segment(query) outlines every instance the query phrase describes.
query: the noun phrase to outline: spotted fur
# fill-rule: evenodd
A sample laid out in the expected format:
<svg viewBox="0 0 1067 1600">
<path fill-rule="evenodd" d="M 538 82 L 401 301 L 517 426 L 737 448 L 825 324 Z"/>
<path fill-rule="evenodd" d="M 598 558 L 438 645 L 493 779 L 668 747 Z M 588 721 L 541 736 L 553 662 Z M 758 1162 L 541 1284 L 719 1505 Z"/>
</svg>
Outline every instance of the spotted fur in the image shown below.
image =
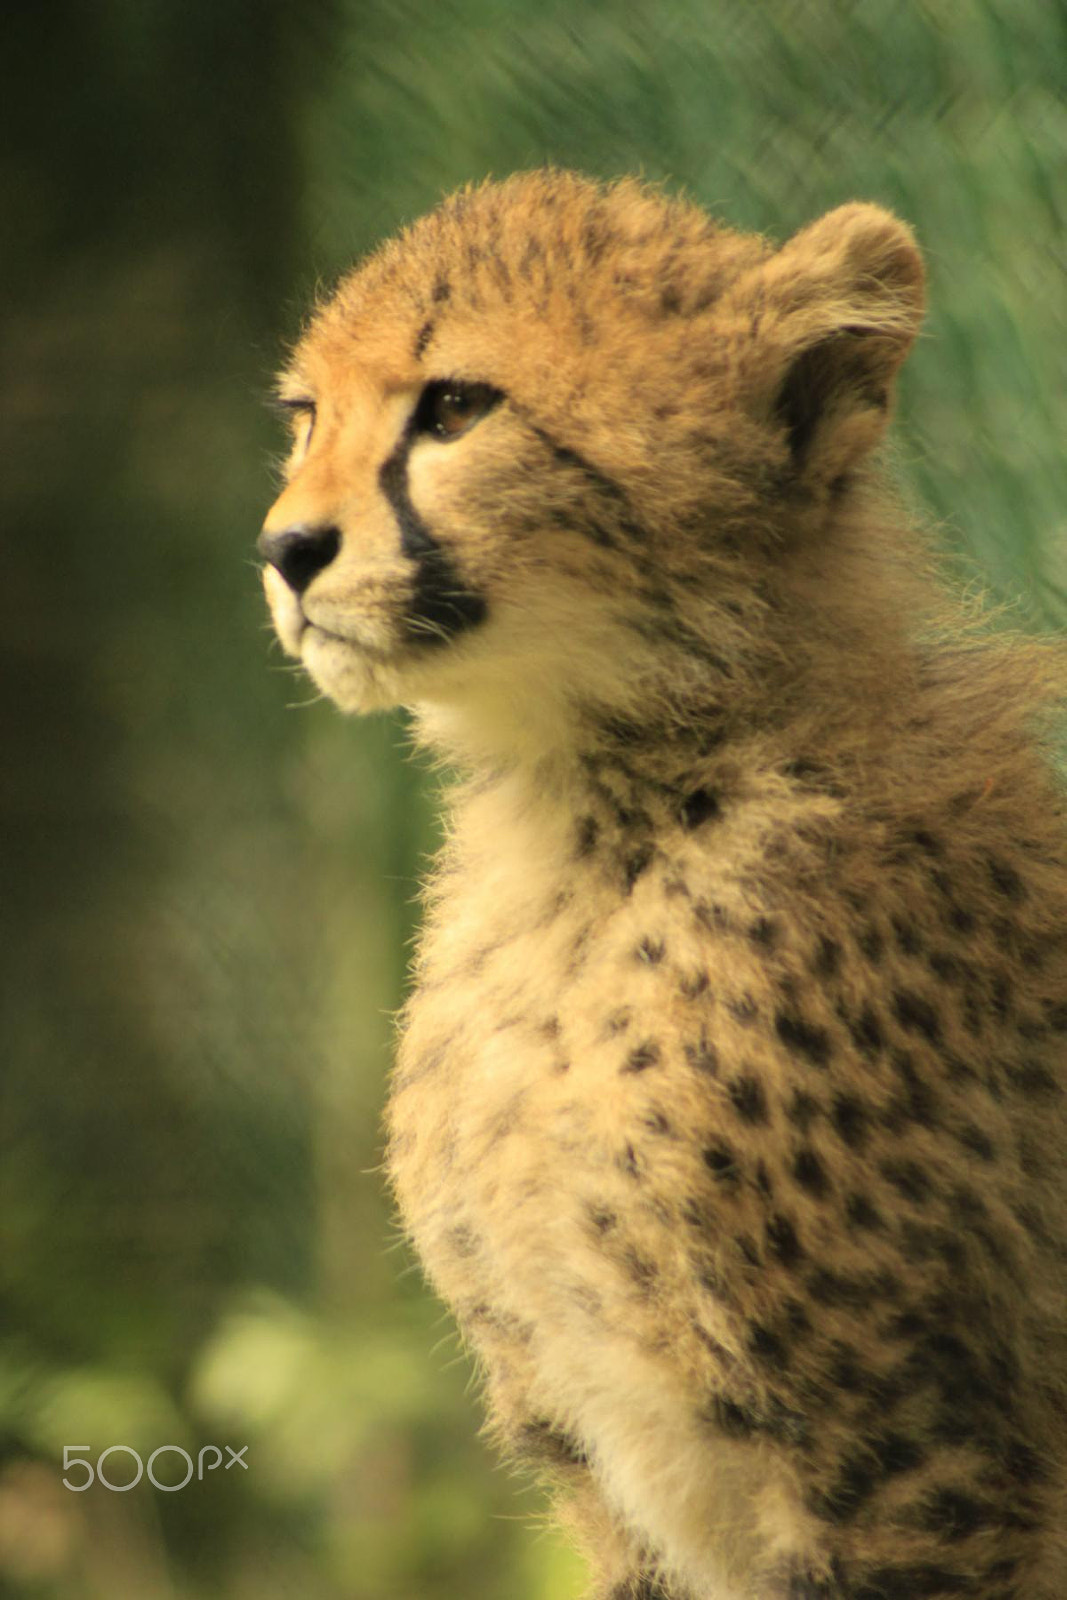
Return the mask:
<svg viewBox="0 0 1067 1600">
<path fill-rule="evenodd" d="M 548 171 L 457 194 L 360 267 L 319 309 L 281 384 L 296 421 L 289 473 L 262 540 L 277 632 L 325 692 L 350 711 L 410 705 L 419 735 L 467 773 L 451 792 L 451 835 L 436 868 L 389 1106 L 390 1167 L 405 1225 L 482 1367 L 492 1429 L 505 1448 L 545 1471 L 592 1559 L 599 1600 L 1053 1600 L 1067 1590 L 1064 1040 L 1067 1033 L 1067 864 L 1062 799 L 1043 749 L 1059 666 L 1053 649 L 989 639 L 930 583 L 921 546 L 871 463 L 922 308 L 921 263 L 909 229 L 874 205 L 844 205 L 777 249 L 628 180 L 608 187 Z"/>
</svg>

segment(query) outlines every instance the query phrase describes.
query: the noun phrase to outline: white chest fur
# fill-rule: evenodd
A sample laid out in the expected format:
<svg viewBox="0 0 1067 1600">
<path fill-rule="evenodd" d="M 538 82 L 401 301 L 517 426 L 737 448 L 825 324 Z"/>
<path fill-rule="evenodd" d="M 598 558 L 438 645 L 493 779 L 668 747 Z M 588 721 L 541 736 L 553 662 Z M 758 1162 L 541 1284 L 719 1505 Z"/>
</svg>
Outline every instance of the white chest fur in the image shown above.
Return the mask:
<svg viewBox="0 0 1067 1600">
<path fill-rule="evenodd" d="M 689 1144 L 671 1136 L 663 1077 L 640 1071 L 642 1050 L 668 1050 L 674 1019 L 661 957 L 668 934 L 661 897 L 609 885 L 551 852 L 551 834 L 535 858 L 482 856 L 475 870 L 451 875 L 427 933 L 417 991 L 402 1042 L 391 1111 L 393 1173 L 401 1208 L 428 1271 L 489 1367 L 489 1390 L 501 1410 L 544 1420 L 581 1445 L 613 1510 L 665 1566 L 714 1600 L 748 1600 L 769 1504 L 777 1495 L 758 1447 L 712 1434 L 693 1397 L 707 1391 L 710 1372 L 739 1355 L 732 1318 L 697 1285 L 673 1203 L 685 1189 Z M 685 962 L 688 952 L 673 939 L 672 960 Z M 662 1125 L 658 1145 L 647 1133 Z"/>
</svg>

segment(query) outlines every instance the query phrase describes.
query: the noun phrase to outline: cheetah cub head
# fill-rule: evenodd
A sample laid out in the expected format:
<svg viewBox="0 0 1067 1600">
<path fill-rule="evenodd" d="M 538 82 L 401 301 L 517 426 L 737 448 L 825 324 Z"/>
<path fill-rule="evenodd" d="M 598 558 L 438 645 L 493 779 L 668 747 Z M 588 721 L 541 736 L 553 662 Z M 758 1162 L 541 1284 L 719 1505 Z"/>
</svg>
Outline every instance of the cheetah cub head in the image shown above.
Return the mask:
<svg viewBox="0 0 1067 1600">
<path fill-rule="evenodd" d="M 580 718 L 615 718 L 697 694 L 705 705 L 730 694 L 776 569 L 800 541 L 826 540 L 864 480 L 864 459 L 884 428 L 895 375 L 917 330 L 922 308 L 922 266 L 909 229 L 873 204 L 843 205 L 780 247 L 720 227 L 697 208 L 625 180 L 605 188 L 564 172 L 536 172 L 457 194 L 371 257 L 319 308 L 278 387 L 293 429 L 284 485 L 259 539 L 276 633 L 324 692 L 350 711 L 412 705 L 446 743 L 556 740 Z"/>
</svg>

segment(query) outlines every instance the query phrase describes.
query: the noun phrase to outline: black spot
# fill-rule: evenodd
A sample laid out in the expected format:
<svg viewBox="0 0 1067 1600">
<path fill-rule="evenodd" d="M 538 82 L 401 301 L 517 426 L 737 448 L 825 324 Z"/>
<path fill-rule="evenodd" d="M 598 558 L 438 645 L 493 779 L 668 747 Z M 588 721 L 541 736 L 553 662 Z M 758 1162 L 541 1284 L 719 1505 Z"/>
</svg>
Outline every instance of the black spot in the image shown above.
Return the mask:
<svg viewBox="0 0 1067 1600">
<path fill-rule="evenodd" d="M 479 1245 L 477 1238 L 468 1226 L 461 1224 L 448 1230 L 447 1236 L 447 1242 L 455 1254 L 462 1259 L 470 1259 L 478 1253 Z"/>
<path fill-rule="evenodd" d="M 668 898 L 676 898 L 680 897 L 691 898 L 691 894 L 688 885 L 682 878 L 675 875 L 666 874 L 662 880 L 663 891 Z"/>
<path fill-rule="evenodd" d="M 920 1034 L 932 1044 L 938 1044 L 941 1036 L 940 1024 L 936 1011 L 925 998 L 910 990 L 902 989 L 894 992 L 893 1003 L 894 1011 L 898 1021 L 907 1031 Z"/>
<path fill-rule="evenodd" d="M 1047 1480 L 1049 1471 L 1033 1450 L 1020 1440 L 1014 1440 L 1008 1445 L 1004 1459 L 1004 1467 L 1011 1481 L 1022 1485 L 1026 1485 Z"/>
<path fill-rule="evenodd" d="M 730 998 L 727 1002 L 727 1008 L 734 1020 L 743 1026 L 751 1026 L 756 1020 L 759 1014 L 756 1002 L 752 996 L 747 994 Z"/>
<path fill-rule="evenodd" d="M 831 1120 L 837 1134 L 846 1145 L 854 1149 L 861 1149 L 866 1141 L 868 1120 L 867 1107 L 856 1097 L 846 1093 L 841 1093 L 834 1098 L 831 1107 Z"/>
<path fill-rule="evenodd" d="M 697 1042 L 689 1042 L 684 1045 L 684 1052 L 688 1063 L 697 1070 L 713 1077 L 718 1077 L 720 1064 L 717 1051 L 703 1033 Z"/>
<path fill-rule="evenodd" d="M 918 1520 L 920 1526 L 951 1541 L 962 1539 L 993 1524 L 996 1519 L 994 1509 L 988 1502 L 981 1501 L 959 1489 L 948 1487 L 936 1490 L 920 1509 Z"/>
<path fill-rule="evenodd" d="M 911 1264 L 929 1260 L 933 1256 L 943 1253 L 943 1247 L 951 1242 L 954 1246 L 952 1253 L 956 1258 L 955 1265 L 962 1267 L 966 1255 L 956 1241 L 951 1241 L 940 1229 L 921 1225 L 911 1221 L 904 1221 L 901 1225 L 901 1237 L 906 1257 Z"/>
<path fill-rule="evenodd" d="M 941 868 L 932 868 L 929 874 L 931 882 L 943 897 L 951 903 L 953 899 L 954 891 L 951 876 Z"/>
<path fill-rule="evenodd" d="M 656 965 L 662 961 L 666 952 L 665 942 L 661 939 L 656 939 L 646 936 L 641 939 L 634 952 L 635 959 L 650 965 Z"/>
<path fill-rule="evenodd" d="M 929 1319 L 924 1312 L 910 1310 L 896 1313 L 878 1330 L 879 1336 L 889 1340 L 901 1339 L 911 1341 L 925 1337 L 930 1333 Z"/>
<path fill-rule="evenodd" d="M 923 1447 L 916 1441 L 894 1432 L 888 1432 L 871 1439 L 870 1446 L 884 1475 L 888 1477 L 915 1470 L 922 1465 L 926 1457 Z"/>
<path fill-rule="evenodd" d="M 928 964 L 931 970 L 938 979 L 946 983 L 959 983 L 965 975 L 963 964 L 956 957 L 945 951 L 936 950 L 930 952 L 928 956 Z"/>
<path fill-rule="evenodd" d="M 1018 903 L 1025 899 L 1026 890 L 1023 881 L 1016 869 L 1004 860 L 990 856 L 986 862 L 993 889 L 1013 903 Z"/>
<path fill-rule="evenodd" d="M 837 972 L 840 963 L 841 947 L 836 941 L 826 936 L 821 936 L 819 942 L 813 966 L 814 971 L 819 977 L 829 978 Z"/>
<path fill-rule="evenodd" d="M 660 1059 L 661 1053 L 659 1044 L 653 1040 L 646 1040 L 629 1052 L 621 1071 L 625 1073 L 639 1073 L 658 1063 Z"/>
<path fill-rule="evenodd" d="M 991 1000 L 993 1012 L 999 1020 L 1004 1021 L 1010 1013 L 1012 997 L 1012 988 L 1009 980 L 1004 973 L 998 973 L 994 975 L 991 987 Z"/>
<path fill-rule="evenodd" d="M 579 858 L 583 858 L 592 853 L 598 840 L 599 832 L 599 825 L 595 817 L 586 814 L 579 821 L 577 827 L 577 836 L 576 853 Z"/>
<path fill-rule="evenodd" d="M 628 1008 L 620 1007 L 608 1015 L 604 1022 L 602 1032 L 604 1037 L 610 1038 L 625 1032 L 631 1022 L 631 1014 Z"/>
<path fill-rule="evenodd" d="M 1051 1244 L 1049 1233 L 1040 1209 L 1027 1203 L 1017 1203 L 1012 1206 L 1012 1211 L 1020 1225 L 1031 1237 L 1047 1247 Z"/>
<path fill-rule="evenodd" d="M 845 1018 L 850 1034 L 857 1048 L 865 1055 L 870 1057 L 881 1051 L 884 1046 L 884 1036 L 881 1024 L 871 1004 L 865 1004 L 857 1018 Z"/>
<path fill-rule="evenodd" d="M 882 1126 L 893 1135 L 900 1135 L 910 1121 L 923 1126 L 933 1126 L 932 1120 L 927 1111 L 933 1104 L 933 1097 L 922 1083 L 917 1080 L 912 1086 L 894 1095 L 879 1113 L 879 1120 Z"/>
<path fill-rule="evenodd" d="M 414 346 L 414 360 L 420 360 L 432 339 L 434 331 L 434 324 L 432 320 L 426 320 L 418 332 Z"/>
<path fill-rule="evenodd" d="M 641 830 L 650 830 L 652 826 L 652 819 L 644 809 L 624 803 L 615 797 L 610 797 L 613 810 L 620 827 L 626 831 Z"/>
<path fill-rule="evenodd" d="M 860 1192 L 851 1192 L 846 1199 L 846 1216 L 850 1226 L 871 1230 L 881 1229 L 884 1225 L 881 1215 L 868 1198 Z"/>
<path fill-rule="evenodd" d="M 973 989 L 968 989 L 962 997 L 962 1010 L 964 1025 L 969 1033 L 976 1037 L 981 1037 L 984 1031 L 983 1013 L 977 997 Z"/>
<path fill-rule="evenodd" d="M 871 1374 L 861 1365 L 858 1354 L 853 1347 L 843 1342 L 835 1342 L 827 1369 L 829 1381 L 835 1389 L 842 1389 L 850 1393 L 861 1393 L 867 1390 L 871 1381 Z"/>
<path fill-rule="evenodd" d="M 652 1110 L 643 1119 L 643 1124 L 651 1132 L 660 1136 L 673 1136 L 673 1129 L 667 1117 L 660 1110 Z"/>
<path fill-rule="evenodd" d="M 814 1096 L 802 1090 L 796 1090 L 787 1109 L 787 1117 L 802 1132 L 806 1132 L 812 1123 L 822 1112 L 822 1106 Z"/>
<path fill-rule="evenodd" d="M 1047 1174 L 1047 1163 L 1036 1146 L 1032 1137 L 1024 1133 L 1020 1133 L 1018 1139 L 1018 1158 L 1021 1169 L 1026 1176 L 1040 1181 Z"/>
<path fill-rule="evenodd" d="M 816 1198 L 823 1198 L 828 1190 L 829 1184 L 825 1170 L 817 1154 L 810 1147 L 804 1147 L 798 1151 L 794 1159 L 792 1168 L 794 1177 L 799 1186 Z"/>
<path fill-rule="evenodd" d="M 956 904 L 951 904 L 945 914 L 945 921 L 955 931 L 964 935 L 970 935 L 975 931 L 977 924 L 975 916 L 968 910 Z"/>
<path fill-rule="evenodd" d="M 807 1312 L 798 1300 L 790 1298 L 784 1302 L 784 1308 L 789 1329 L 795 1336 L 801 1336 L 811 1332 L 811 1324 Z"/>
<path fill-rule="evenodd" d="M 744 1074 L 732 1080 L 728 1085 L 728 1092 L 735 1111 L 744 1121 L 754 1124 L 765 1124 L 769 1118 L 765 1093 L 762 1085 L 758 1078 L 751 1074 Z"/>
<path fill-rule="evenodd" d="M 903 1089 L 891 1102 L 882 1120 L 893 1130 L 908 1120 L 930 1128 L 935 1124 L 938 1107 L 938 1099 L 932 1088 L 918 1073 L 909 1052 L 895 1049 L 892 1056 L 893 1065 L 903 1082 Z"/>
<path fill-rule="evenodd" d="M 878 1283 L 869 1276 L 853 1277 L 824 1268 L 816 1268 L 806 1278 L 805 1285 L 810 1296 L 821 1304 L 854 1308 L 866 1306 L 878 1290 Z"/>
<path fill-rule="evenodd" d="M 1036 972 L 1042 971 L 1046 964 L 1047 947 L 1041 939 L 1026 939 L 1020 941 L 1019 950 L 1019 958 L 1022 965 L 1031 971 Z"/>
<path fill-rule="evenodd" d="M 590 518 L 569 519 L 559 512 L 552 516 L 553 525 L 578 532 L 585 535 L 591 542 L 604 549 L 618 549 L 618 541 L 613 533 L 600 522 Z"/>
<path fill-rule="evenodd" d="M 716 1396 L 705 1409 L 702 1414 L 718 1431 L 730 1438 L 749 1438 L 760 1431 L 760 1422 L 757 1416 L 751 1409 L 720 1396 Z"/>
<path fill-rule="evenodd" d="M 781 1265 L 788 1268 L 793 1266 L 803 1257 L 804 1252 L 792 1222 L 782 1214 L 775 1214 L 765 1224 L 765 1239 L 768 1251 Z"/>
<path fill-rule="evenodd" d="M 439 277 L 435 283 L 432 292 L 432 298 L 435 303 L 440 304 L 448 301 L 451 295 L 451 287 L 449 282 L 443 277 Z"/>
<path fill-rule="evenodd" d="M 654 848 L 650 843 L 646 843 L 633 852 L 625 861 L 624 872 L 627 890 L 632 890 L 639 877 L 646 871 L 654 856 Z"/>
<path fill-rule="evenodd" d="M 822 762 L 804 757 L 800 757 L 783 764 L 782 770 L 785 775 L 793 779 L 798 785 L 810 791 L 827 795 L 837 798 L 844 796 L 846 790 L 838 780 L 832 768 Z"/>
<path fill-rule="evenodd" d="M 764 1364 L 782 1369 L 788 1365 L 788 1352 L 785 1344 L 781 1337 L 770 1329 L 758 1323 L 752 1323 L 749 1328 L 748 1345 L 753 1355 Z"/>
<path fill-rule="evenodd" d="M 941 857 L 944 853 L 944 845 L 938 837 L 923 829 L 914 829 L 910 836 L 912 841 L 928 854 L 934 857 Z"/>
<path fill-rule="evenodd" d="M 955 1130 L 958 1141 L 969 1151 L 985 1162 L 992 1162 L 996 1155 L 995 1147 L 983 1130 L 971 1123 L 964 1123 Z"/>
<path fill-rule="evenodd" d="M 1067 1033 L 1067 1002 L 1050 1000 L 1046 1000 L 1044 1003 L 1048 1025 L 1053 1032 L 1060 1033 Z"/>
<path fill-rule="evenodd" d="M 765 917 L 761 917 L 752 923 L 748 931 L 750 939 L 756 944 L 765 948 L 771 948 L 775 945 L 778 935 L 778 928 L 772 919 Z"/>
<path fill-rule="evenodd" d="M 702 788 L 695 791 L 684 800 L 681 809 L 681 818 L 683 826 L 688 830 L 694 830 L 708 820 L 718 819 L 721 815 L 720 800 L 713 790 Z"/>
<path fill-rule="evenodd" d="M 622 1255 L 623 1263 L 630 1278 L 642 1289 L 647 1291 L 658 1274 L 654 1263 L 631 1246 L 627 1246 Z"/>
<path fill-rule="evenodd" d="M 880 1169 L 883 1175 L 898 1191 L 903 1197 L 917 1204 L 922 1202 L 929 1196 L 931 1184 L 928 1175 L 918 1163 L 908 1160 L 882 1162 Z"/>
<path fill-rule="evenodd" d="M 708 990 L 710 982 L 707 972 L 703 971 L 697 971 L 684 976 L 679 983 L 679 990 L 685 999 L 695 999 Z"/>
<path fill-rule="evenodd" d="M 780 1039 L 792 1052 L 802 1055 L 818 1067 L 825 1067 L 831 1054 L 829 1037 L 824 1029 L 812 1024 L 797 1014 L 779 1010 L 775 1015 L 775 1029 Z"/>
<path fill-rule="evenodd" d="M 1058 1094 L 1060 1087 L 1053 1073 L 1041 1062 L 1028 1058 L 1017 1066 L 1008 1068 L 1008 1075 L 1013 1086 L 1025 1095 L 1039 1099 L 1047 1099 Z"/>
<path fill-rule="evenodd" d="M 811 1495 L 808 1504 L 814 1514 L 822 1520 L 842 1526 L 851 1521 L 874 1492 L 880 1477 L 877 1464 L 867 1452 L 856 1451 L 843 1457 L 833 1482 L 824 1490 Z"/>
<path fill-rule="evenodd" d="M 988 1215 L 988 1209 L 982 1197 L 972 1189 L 962 1185 L 953 1189 L 950 1199 L 952 1210 L 957 1217 L 970 1224 L 985 1219 Z"/>
<path fill-rule="evenodd" d="M 897 943 L 902 952 L 910 957 L 918 956 L 922 951 L 922 940 L 914 924 L 908 919 L 901 917 L 892 917 L 892 925 Z"/>
<path fill-rule="evenodd" d="M 582 226 L 581 238 L 588 262 L 595 265 L 602 257 L 605 251 L 614 241 L 615 235 L 598 212 L 589 215 Z"/>
<path fill-rule="evenodd" d="M 730 919 L 724 907 L 720 904 L 699 900 L 693 904 L 693 913 L 694 919 L 713 933 L 720 934 L 728 930 L 730 926 Z"/>
<path fill-rule="evenodd" d="M 873 924 L 868 924 L 856 935 L 856 943 L 862 954 L 872 965 L 878 965 L 881 961 L 884 951 L 884 938 L 879 929 Z"/>
<path fill-rule="evenodd" d="M 733 1242 L 736 1249 L 750 1267 L 762 1267 L 762 1261 L 757 1246 L 750 1236 L 740 1233 Z"/>
<path fill-rule="evenodd" d="M 589 1217 L 596 1231 L 601 1234 L 612 1231 L 617 1225 L 617 1216 L 615 1212 L 608 1208 L 592 1204 L 589 1208 Z"/>
<path fill-rule="evenodd" d="M 704 1148 L 702 1155 L 705 1164 L 718 1181 L 729 1184 L 736 1184 L 740 1178 L 740 1171 L 735 1154 L 727 1145 L 717 1143 Z"/>
</svg>

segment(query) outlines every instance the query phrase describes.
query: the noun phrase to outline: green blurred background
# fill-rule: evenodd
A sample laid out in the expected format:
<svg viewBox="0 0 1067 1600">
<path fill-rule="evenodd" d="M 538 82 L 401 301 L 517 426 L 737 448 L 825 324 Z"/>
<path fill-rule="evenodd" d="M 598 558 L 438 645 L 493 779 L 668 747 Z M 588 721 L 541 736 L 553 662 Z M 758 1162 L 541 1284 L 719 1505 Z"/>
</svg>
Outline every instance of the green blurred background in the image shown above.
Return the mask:
<svg viewBox="0 0 1067 1600">
<path fill-rule="evenodd" d="M 395 1234 L 377 1169 L 392 1012 L 402 996 L 418 878 L 435 835 L 432 784 L 406 756 L 402 718 L 346 723 L 286 667 L 267 630 L 252 553 L 281 441 L 262 403 L 273 367 L 317 286 L 458 182 L 547 161 L 668 180 L 735 224 L 781 235 L 854 195 L 886 201 L 914 223 L 929 257 L 933 311 L 905 378 L 896 454 L 911 495 L 964 580 L 1017 596 L 1031 621 L 1057 626 L 1065 612 L 1064 438 L 1067 10 L 1060 0 L 658 0 L 258 0 L 57 0 L 4 10 L 2 186 L 3 658 L 8 720 L 0 782 L 5 857 L 0 1062 L 0 1595 L 57 1599 L 569 1600 L 583 1574 L 545 1524 L 541 1502 L 493 1464 L 480 1442 L 469 1367 Z M 179 1491 L 63 1487 L 62 1447 L 198 1447 L 248 1444 L 247 1468 L 217 1469 Z M 104 1464 L 112 1482 L 129 1482 L 133 1457 L 120 1451 Z M 172 1451 L 154 1466 L 161 1482 L 179 1482 L 185 1466 Z"/>
</svg>

